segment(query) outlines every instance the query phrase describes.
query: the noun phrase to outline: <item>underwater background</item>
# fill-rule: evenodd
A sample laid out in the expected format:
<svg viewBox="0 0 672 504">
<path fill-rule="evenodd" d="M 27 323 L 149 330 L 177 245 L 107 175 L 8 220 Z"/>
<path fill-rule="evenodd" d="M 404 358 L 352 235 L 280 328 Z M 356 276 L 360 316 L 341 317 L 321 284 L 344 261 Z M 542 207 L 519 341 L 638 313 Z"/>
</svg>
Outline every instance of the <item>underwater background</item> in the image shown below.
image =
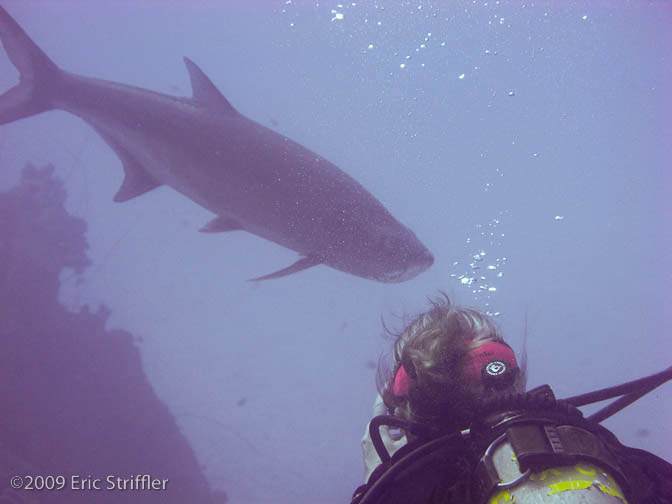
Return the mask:
<svg viewBox="0 0 672 504">
<path fill-rule="evenodd" d="M 206 235 L 196 232 L 213 216 L 167 186 L 122 204 L 111 202 L 122 180 L 121 162 L 99 136 L 76 116 L 54 111 L 0 127 L 0 192 L 16 190 L 26 163 L 54 166 L 53 176 L 63 181 L 65 210 L 86 223 L 87 255 L 58 268 L 60 304 L 73 313 L 100 313 L 110 338 L 132 335 L 146 379 L 193 450 L 194 461 L 223 503 L 347 502 L 364 475 L 359 443 L 375 396 L 375 368 L 391 344 L 383 336 L 381 317 L 391 329 L 401 329 L 404 318 L 427 308 L 426 298 L 444 290 L 455 303 L 486 310 L 495 317 L 508 341 L 521 352 L 526 320 L 529 387 L 549 383 L 562 398 L 658 372 L 670 364 L 672 249 L 670 232 L 672 135 L 672 4 L 668 1 L 328 1 L 9 1 L 0 3 L 63 70 L 182 96 L 192 95 L 182 56 L 193 58 L 238 111 L 318 152 L 359 181 L 433 252 L 436 264 L 419 276 L 402 284 L 379 284 L 321 266 L 285 278 L 258 283 L 245 281 L 293 263 L 296 253 L 243 232 Z M 625 443 L 672 459 L 669 388 L 658 389 L 604 423 Z M 86 352 L 53 369 L 46 352 L 39 362 L 25 362 L 26 376 L 39 377 L 42 369 L 66 377 L 80 372 Z M 21 241 L 32 264 L 48 269 L 54 253 L 39 241 Z M 46 418 L 92 418 L 86 404 L 73 400 L 69 408 L 55 408 Z M 3 50 L 0 54 L 0 92 L 14 86 L 19 77 Z M 120 354 L 92 344 L 89 362 L 102 367 Z M 7 243 L 26 230 L 22 216 L 12 214 L 13 225 L 0 230 Z M 19 284 L 4 283 L 5 310 Z M 103 431 L 90 450 L 103 456 L 106 439 Z M 4 347 L 14 321 L 5 318 Z M 148 401 L 134 406 L 138 416 Z M 113 425 L 114 409 L 104 413 Z"/>
</svg>

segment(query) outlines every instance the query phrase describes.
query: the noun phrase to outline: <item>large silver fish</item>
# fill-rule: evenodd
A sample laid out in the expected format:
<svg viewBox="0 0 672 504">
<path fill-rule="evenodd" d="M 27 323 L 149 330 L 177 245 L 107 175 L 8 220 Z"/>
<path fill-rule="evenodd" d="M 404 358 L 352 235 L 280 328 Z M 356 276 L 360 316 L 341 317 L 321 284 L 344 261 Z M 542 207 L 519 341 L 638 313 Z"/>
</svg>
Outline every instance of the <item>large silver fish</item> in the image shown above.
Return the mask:
<svg viewBox="0 0 672 504">
<path fill-rule="evenodd" d="M 240 114 L 191 59 L 184 59 L 191 81 L 193 98 L 176 97 L 122 84 L 70 74 L 57 67 L 4 9 L 0 6 L 0 39 L 10 59 L 20 73 L 20 83 L 0 96 L 0 125 L 53 109 L 65 110 L 81 118 L 93 127 L 116 153 L 122 162 L 125 178 L 113 200 L 125 201 L 165 184 L 217 215 L 200 230 L 206 232 L 244 230 L 298 252 L 301 258 L 290 266 L 255 280 L 281 277 L 320 264 L 362 277 L 383 282 L 401 282 L 414 277 L 432 265 L 433 257 L 411 230 L 400 223 L 358 182 L 318 154 Z"/>
</svg>

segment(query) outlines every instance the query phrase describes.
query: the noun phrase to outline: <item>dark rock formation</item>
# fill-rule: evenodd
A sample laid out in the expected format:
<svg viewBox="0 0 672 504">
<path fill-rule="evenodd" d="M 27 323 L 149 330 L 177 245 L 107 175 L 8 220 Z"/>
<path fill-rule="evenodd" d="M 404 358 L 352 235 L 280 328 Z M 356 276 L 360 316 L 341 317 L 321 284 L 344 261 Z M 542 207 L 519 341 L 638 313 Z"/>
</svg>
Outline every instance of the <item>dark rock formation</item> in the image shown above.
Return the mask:
<svg viewBox="0 0 672 504">
<path fill-rule="evenodd" d="M 109 310 L 103 308 L 94 313 L 85 308 L 75 315 L 58 303 L 59 275 L 65 266 L 79 273 L 90 263 L 86 255 L 85 222 L 69 215 L 63 207 L 66 195 L 62 182 L 53 176 L 53 167 L 38 169 L 28 166 L 24 169 L 20 185 L 0 197 L 0 503 L 222 503 L 225 499 L 223 492 L 212 493 L 191 448 L 179 430 L 169 410 L 155 395 L 143 371 L 139 351 L 131 334 L 125 331 L 104 329 Z M 161 481 L 168 480 L 165 490 L 128 489 L 109 491 L 107 477 L 127 479 L 146 474 Z M 29 485 L 30 477 L 65 476 L 65 488 L 61 490 L 39 490 L 11 489 L 10 478 L 20 476 Z M 78 487 L 92 488 L 95 480 L 100 489 L 72 490 L 73 476 Z M 38 486 L 52 482 L 36 478 L 33 483 Z M 134 487 L 150 483 L 134 479 Z"/>
</svg>

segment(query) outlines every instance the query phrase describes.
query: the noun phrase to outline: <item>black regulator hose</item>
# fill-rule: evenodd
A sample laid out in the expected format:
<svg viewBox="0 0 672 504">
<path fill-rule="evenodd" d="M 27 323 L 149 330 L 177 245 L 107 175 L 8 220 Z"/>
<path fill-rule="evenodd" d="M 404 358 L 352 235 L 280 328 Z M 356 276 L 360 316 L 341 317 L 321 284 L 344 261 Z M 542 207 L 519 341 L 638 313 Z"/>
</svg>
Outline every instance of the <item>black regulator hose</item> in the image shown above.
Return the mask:
<svg viewBox="0 0 672 504">
<path fill-rule="evenodd" d="M 641 384 L 639 390 L 628 393 L 591 415 L 587 417 L 587 420 L 599 423 L 603 421 L 632 403 L 639 399 L 643 396 L 672 379 L 672 366 L 664 371 L 647 377 L 649 381 L 645 384 Z"/>
<path fill-rule="evenodd" d="M 671 379 L 672 379 L 672 366 L 663 371 L 646 377 L 645 377 L 618 385 L 579 395 L 564 399 L 567 402 L 578 407 L 613 398 L 615 397 L 640 391 L 644 389 L 651 390 Z"/>
</svg>

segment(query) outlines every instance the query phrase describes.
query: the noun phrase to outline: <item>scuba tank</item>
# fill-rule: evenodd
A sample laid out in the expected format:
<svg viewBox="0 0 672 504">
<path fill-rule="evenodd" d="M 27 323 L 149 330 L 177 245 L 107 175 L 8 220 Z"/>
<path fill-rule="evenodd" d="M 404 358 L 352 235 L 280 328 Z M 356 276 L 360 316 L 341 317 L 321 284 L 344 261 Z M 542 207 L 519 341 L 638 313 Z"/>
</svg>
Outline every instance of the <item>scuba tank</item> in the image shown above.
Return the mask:
<svg viewBox="0 0 672 504">
<path fill-rule="evenodd" d="M 672 367 L 660 373 L 621 385 L 558 401 L 549 386 L 545 385 L 523 394 L 505 394 L 483 402 L 469 428 L 459 432 L 430 432 L 427 427 L 390 416 L 376 416 L 369 424 L 369 435 L 382 462 L 366 482 L 355 491 L 351 504 L 382 504 L 411 503 L 445 504 L 564 503 L 607 504 L 672 503 L 672 465 L 648 452 L 623 446 L 614 435 L 598 423 L 672 378 Z M 380 434 L 381 425 L 403 429 L 413 440 L 389 456 Z M 616 397 L 622 397 L 585 419 L 577 407 Z"/>
<path fill-rule="evenodd" d="M 584 502 L 593 504 L 626 503 L 624 492 L 609 471 L 595 464 L 583 461 L 571 465 L 554 467 L 538 472 L 532 473 L 530 468 L 521 474 L 513 448 L 504 435 L 491 445 L 491 453 L 487 454 L 492 468 L 499 479 L 504 480 L 495 483 L 495 487 L 485 501 L 494 504 L 515 501 L 521 503 L 550 503 L 549 497 L 553 496 L 553 502 L 565 504 Z"/>
<path fill-rule="evenodd" d="M 610 449 L 598 425 L 585 420 L 577 409 L 568 404 L 556 401 L 549 386 L 544 386 L 521 398 L 526 404 L 524 409 L 491 415 L 474 426 L 470 432 L 483 452 L 471 475 L 471 496 L 474 503 L 494 503 L 512 501 L 543 504 L 548 502 L 569 503 L 583 502 L 591 504 L 627 503 L 624 489 L 628 482 L 617 456 Z"/>
</svg>

